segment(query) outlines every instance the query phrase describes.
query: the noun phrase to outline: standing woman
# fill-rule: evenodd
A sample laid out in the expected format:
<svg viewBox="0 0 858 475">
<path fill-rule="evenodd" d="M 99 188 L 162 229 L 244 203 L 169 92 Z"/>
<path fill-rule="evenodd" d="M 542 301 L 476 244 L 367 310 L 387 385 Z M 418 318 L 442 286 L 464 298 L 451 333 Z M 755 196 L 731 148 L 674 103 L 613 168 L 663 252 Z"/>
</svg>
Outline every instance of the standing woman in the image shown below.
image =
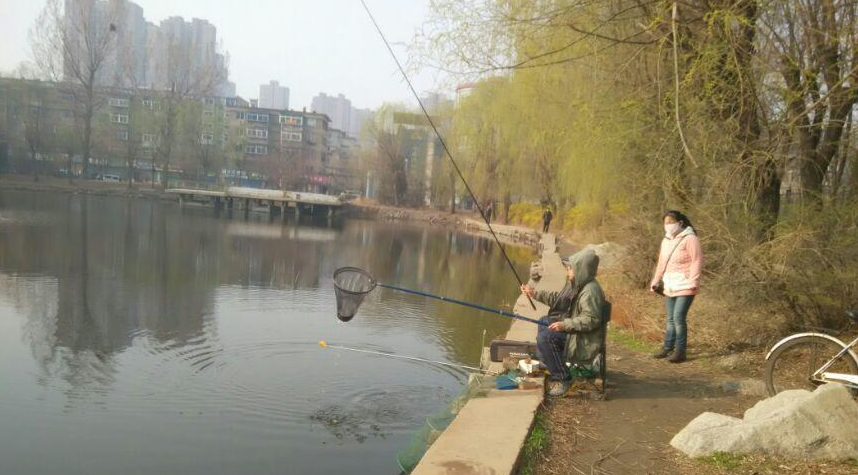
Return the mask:
<svg viewBox="0 0 858 475">
<path fill-rule="evenodd" d="M 696 294 L 700 288 L 699 282 L 703 260 L 700 241 L 694 230 L 688 217 L 675 209 L 665 213 L 663 217 L 665 236 L 661 244 L 658 261 L 653 278 L 650 284 L 650 290 L 664 296 L 667 314 L 664 346 L 654 357 L 659 359 L 667 357 L 669 362 L 678 363 L 686 360 L 687 326 L 687 314 Z"/>
</svg>

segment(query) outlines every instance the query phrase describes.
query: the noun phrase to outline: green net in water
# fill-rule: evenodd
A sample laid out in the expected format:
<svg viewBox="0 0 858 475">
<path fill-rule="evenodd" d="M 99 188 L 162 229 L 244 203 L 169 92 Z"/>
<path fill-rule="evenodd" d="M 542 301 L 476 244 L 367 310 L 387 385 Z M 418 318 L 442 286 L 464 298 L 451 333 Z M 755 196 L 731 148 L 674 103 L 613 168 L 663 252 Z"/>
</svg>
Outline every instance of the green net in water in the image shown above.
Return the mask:
<svg viewBox="0 0 858 475">
<path fill-rule="evenodd" d="M 397 454 L 397 461 L 402 472 L 408 474 L 415 468 L 428 449 L 440 435 L 452 422 L 456 416 L 469 400 L 476 397 L 485 397 L 490 389 L 495 388 L 495 377 L 475 373 L 470 375 L 468 382 L 462 393 L 443 409 L 436 413 L 427 417 L 423 425 L 413 436 L 409 445 Z"/>
</svg>

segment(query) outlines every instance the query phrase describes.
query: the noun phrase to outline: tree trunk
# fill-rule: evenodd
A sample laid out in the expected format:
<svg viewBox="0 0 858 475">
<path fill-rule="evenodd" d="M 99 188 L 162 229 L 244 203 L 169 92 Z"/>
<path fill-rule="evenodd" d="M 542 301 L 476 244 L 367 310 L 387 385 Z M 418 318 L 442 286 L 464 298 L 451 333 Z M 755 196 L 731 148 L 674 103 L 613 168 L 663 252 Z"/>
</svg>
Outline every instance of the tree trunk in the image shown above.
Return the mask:
<svg viewBox="0 0 858 475">
<path fill-rule="evenodd" d="M 511 205 L 511 195 L 509 191 L 504 193 L 503 200 L 503 224 L 509 224 L 509 212 Z"/>
<path fill-rule="evenodd" d="M 449 209 L 451 214 L 455 214 L 456 210 L 456 176 L 452 171 L 450 174 L 450 194 Z"/>
<path fill-rule="evenodd" d="M 82 175 L 84 179 L 88 179 L 89 169 L 89 161 L 91 157 L 92 149 L 92 124 L 94 112 L 94 94 L 93 90 L 94 86 L 94 75 L 91 75 L 89 83 L 86 86 L 86 93 L 87 101 L 85 107 L 84 122 L 84 134 Z"/>
</svg>

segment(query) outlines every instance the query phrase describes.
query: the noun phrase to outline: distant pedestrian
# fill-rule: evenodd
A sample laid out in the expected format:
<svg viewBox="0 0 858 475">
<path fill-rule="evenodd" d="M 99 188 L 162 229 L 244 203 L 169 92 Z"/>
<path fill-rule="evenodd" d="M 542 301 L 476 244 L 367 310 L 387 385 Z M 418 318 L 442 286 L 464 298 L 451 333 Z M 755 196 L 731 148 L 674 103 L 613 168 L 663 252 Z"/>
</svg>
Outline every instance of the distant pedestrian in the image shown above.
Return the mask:
<svg viewBox="0 0 858 475">
<path fill-rule="evenodd" d="M 493 216 L 493 203 L 494 202 L 490 201 L 486 204 L 484 211 L 486 220 L 490 223 L 491 223 Z"/>
<path fill-rule="evenodd" d="M 678 363 L 686 360 L 687 330 L 687 314 L 696 294 L 700 288 L 700 278 L 703 260 L 701 245 L 688 217 L 678 211 L 672 210 L 665 213 L 663 217 L 665 236 L 662 241 L 658 261 L 653 278 L 650 284 L 650 290 L 665 297 L 667 318 L 664 345 L 662 349 L 653 356 L 660 359 L 667 357 L 669 362 Z"/>
<path fill-rule="evenodd" d="M 549 229 L 550 223 L 553 217 L 553 215 L 550 208 L 546 207 L 544 210 L 542 217 L 543 221 L 543 233 L 547 233 Z"/>
</svg>

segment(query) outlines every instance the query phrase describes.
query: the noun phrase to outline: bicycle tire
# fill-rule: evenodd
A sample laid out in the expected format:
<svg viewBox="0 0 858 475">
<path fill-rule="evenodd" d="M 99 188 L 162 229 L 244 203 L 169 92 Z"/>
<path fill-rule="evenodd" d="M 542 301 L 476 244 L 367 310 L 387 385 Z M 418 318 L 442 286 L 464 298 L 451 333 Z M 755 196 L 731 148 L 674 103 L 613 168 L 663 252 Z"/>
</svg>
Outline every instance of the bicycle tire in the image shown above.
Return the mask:
<svg viewBox="0 0 858 475">
<path fill-rule="evenodd" d="M 831 339 L 816 335 L 805 335 L 789 341 L 777 347 L 767 360 L 765 370 L 765 382 L 769 396 L 773 396 L 786 389 L 811 389 L 824 383 L 810 380 L 809 376 L 843 349 L 843 345 Z M 851 374 L 858 374 L 858 363 L 850 352 L 845 352 L 833 367 L 840 370 L 848 369 Z M 801 351 L 806 348 L 809 352 L 807 368 L 802 371 L 795 367 L 791 373 L 789 365 L 794 362 L 790 357 L 790 352 L 798 353 L 795 358 L 806 356 Z M 804 373 L 809 373 L 803 387 L 782 387 L 775 381 L 792 377 L 797 381 L 804 379 Z M 819 347 L 823 350 L 815 353 L 809 348 Z M 858 390 L 849 388 L 853 396 L 858 395 Z"/>
</svg>

